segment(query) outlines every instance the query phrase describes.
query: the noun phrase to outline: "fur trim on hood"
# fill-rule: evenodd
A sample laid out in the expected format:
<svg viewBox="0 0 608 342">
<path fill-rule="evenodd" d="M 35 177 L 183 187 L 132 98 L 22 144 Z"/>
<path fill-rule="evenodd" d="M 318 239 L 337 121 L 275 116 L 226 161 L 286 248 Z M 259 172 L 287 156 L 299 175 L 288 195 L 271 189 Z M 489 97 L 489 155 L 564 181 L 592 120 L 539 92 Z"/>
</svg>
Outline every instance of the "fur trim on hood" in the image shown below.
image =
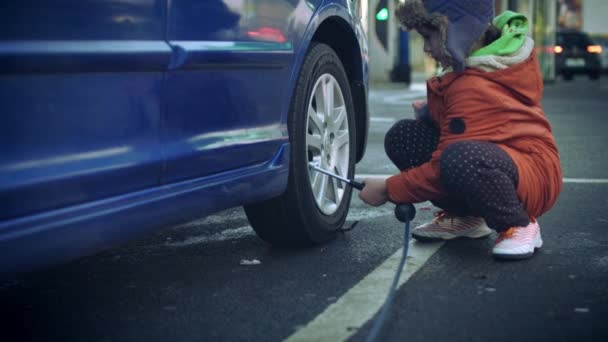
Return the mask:
<svg viewBox="0 0 608 342">
<path fill-rule="evenodd" d="M 465 60 L 469 55 L 474 44 L 491 25 L 494 14 L 494 0 L 405 0 L 396 11 L 396 15 L 402 25 L 409 30 L 425 28 L 438 32 L 440 41 L 439 48 L 435 46 L 434 51 L 434 58 L 444 67 L 450 66 L 460 73 L 465 67 Z"/>
<path fill-rule="evenodd" d="M 446 61 L 438 61 L 446 66 L 452 65 L 452 59 L 451 55 L 447 49 L 446 43 L 447 39 L 447 33 L 449 21 L 448 17 L 440 14 L 429 14 L 425 8 L 421 0 L 407 0 L 397 8 L 396 15 L 402 27 L 409 31 L 410 30 L 416 30 L 421 27 L 426 27 L 438 30 L 441 41 L 441 55 L 446 57 Z"/>
</svg>

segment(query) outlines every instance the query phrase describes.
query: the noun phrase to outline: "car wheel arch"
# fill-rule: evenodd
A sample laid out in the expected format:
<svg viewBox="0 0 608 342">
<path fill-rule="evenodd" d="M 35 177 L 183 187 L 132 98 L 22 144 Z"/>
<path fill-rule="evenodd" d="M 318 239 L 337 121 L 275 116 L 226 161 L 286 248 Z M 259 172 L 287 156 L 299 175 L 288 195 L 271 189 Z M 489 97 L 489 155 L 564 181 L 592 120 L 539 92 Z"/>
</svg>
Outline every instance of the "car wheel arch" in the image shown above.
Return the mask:
<svg viewBox="0 0 608 342">
<path fill-rule="evenodd" d="M 361 53 L 352 53 L 355 51 L 360 51 L 361 47 L 356 38 L 356 34 L 349 23 L 340 16 L 332 16 L 326 18 L 317 28 L 311 40 L 313 42 L 323 43 L 331 47 L 336 53 L 340 59 L 348 76 L 355 109 L 355 120 L 357 137 L 367 137 L 366 132 L 368 128 L 368 116 L 366 78 L 363 67 L 363 59 Z M 365 151 L 366 139 L 358 139 L 357 143 L 356 162 L 361 160 Z"/>
<path fill-rule="evenodd" d="M 368 71 L 364 64 L 363 56 L 358 53 L 353 55 L 352 51 L 361 51 L 361 46 L 358 40 L 366 38 L 356 38 L 364 32 L 356 33 L 352 16 L 345 7 L 332 3 L 318 8 L 309 21 L 310 23 L 296 48 L 296 56 L 291 72 L 290 89 L 293 94 L 303 59 L 307 52 L 315 42 L 327 44 L 336 52 L 348 74 L 355 108 L 355 120 L 357 137 L 363 137 L 357 141 L 356 162 L 358 162 L 363 158 L 367 143 L 367 132 L 369 125 L 367 91 Z M 281 120 L 284 124 L 287 119 L 287 105 Z"/>
</svg>

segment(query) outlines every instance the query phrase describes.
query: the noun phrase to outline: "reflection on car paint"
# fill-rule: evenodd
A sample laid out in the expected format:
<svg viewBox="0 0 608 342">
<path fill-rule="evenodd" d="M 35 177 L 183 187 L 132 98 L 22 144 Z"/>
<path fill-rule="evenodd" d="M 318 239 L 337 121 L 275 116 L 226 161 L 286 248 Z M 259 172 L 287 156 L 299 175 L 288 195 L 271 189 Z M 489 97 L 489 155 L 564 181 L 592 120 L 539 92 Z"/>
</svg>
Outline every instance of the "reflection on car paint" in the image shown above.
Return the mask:
<svg viewBox="0 0 608 342">
<path fill-rule="evenodd" d="M 366 100 L 368 75 L 366 38 L 347 0 L 80 0 L 22 0 L 3 3 L 0 24 L 0 105 L 3 121 L 0 132 L 0 272 L 20 270 L 89 254 L 158 227 L 240 205 L 257 202 L 281 195 L 287 188 L 291 155 L 287 117 L 301 63 L 320 24 L 342 20 L 348 34 L 343 37 L 361 50 L 353 54 L 348 77 L 358 95 L 363 131 L 367 128 Z M 360 142 L 359 155 L 363 153 L 365 144 Z"/>
</svg>

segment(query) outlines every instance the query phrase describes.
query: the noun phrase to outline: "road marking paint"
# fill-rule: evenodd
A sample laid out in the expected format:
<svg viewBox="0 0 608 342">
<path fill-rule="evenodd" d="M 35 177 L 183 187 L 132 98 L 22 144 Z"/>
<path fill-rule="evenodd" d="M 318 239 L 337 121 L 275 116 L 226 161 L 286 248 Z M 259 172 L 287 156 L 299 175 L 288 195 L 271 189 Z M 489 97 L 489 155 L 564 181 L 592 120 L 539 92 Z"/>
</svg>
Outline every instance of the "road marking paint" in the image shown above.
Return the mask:
<svg viewBox="0 0 608 342">
<path fill-rule="evenodd" d="M 608 179 L 598 178 L 563 178 L 563 182 L 566 183 L 592 184 L 608 184 Z M 396 174 L 357 174 L 354 179 L 360 180 L 364 178 L 377 178 L 390 177 Z"/>
<path fill-rule="evenodd" d="M 411 100 L 422 98 L 426 97 L 426 93 L 421 92 L 419 93 L 413 93 L 388 96 L 383 97 L 383 103 L 397 105 L 407 104 L 411 102 Z"/>
<path fill-rule="evenodd" d="M 427 95 L 426 91 L 426 87 L 415 86 L 414 88 L 408 89 L 394 89 L 374 91 L 370 91 L 369 95 L 369 99 L 375 101 L 379 101 L 386 104 L 400 105 L 407 104 L 411 103 L 412 100 L 425 98 Z"/>
<path fill-rule="evenodd" d="M 591 184 L 604 184 L 608 183 L 608 179 L 596 179 L 576 178 L 563 178 L 563 182 L 566 183 L 581 183 L 586 184 L 584 183 Z"/>
<path fill-rule="evenodd" d="M 309 341 L 345 341 L 376 314 L 384 302 L 400 261 L 403 248 L 400 248 L 373 271 L 315 318 L 305 326 L 285 340 L 288 342 Z M 425 264 L 427 260 L 443 246 L 444 242 L 423 244 L 410 240 L 409 245 L 409 251 L 407 261 L 398 284 L 399 289 L 405 282 Z"/>
<path fill-rule="evenodd" d="M 413 91 L 426 91 L 427 89 L 427 84 L 424 82 L 416 82 L 410 84 L 409 89 Z"/>
<path fill-rule="evenodd" d="M 392 123 L 396 121 L 396 119 L 395 118 L 383 117 L 370 117 L 370 122 L 381 123 Z"/>
<path fill-rule="evenodd" d="M 378 178 L 389 177 L 395 175 L 396 173 L 394 174 L 357 174 L 355 175 L 355 179 L 372 178 Z"/>
<path fill-rule="evenodd" d="M 351 208 L 347 217 L 347 221 L 358 221 L 368 219 L 372 219 L 384 216 L 394 215 L 394 209 L 386 207 L 378 207 L 374 208 L 368 207 L 366 208 Z"/>
<path fill-rule="evenodd" d="M 392 88 L 379 89 L 377 88 L 370 89 L 369 95 L 382 97 L 382 96 L 386 95 L 405 94 L 415 92 L 427 92 L 427 86 L 425 82 L 415 82 L 406 87 L 404 86 L 400 86 Z"/>
</svg>

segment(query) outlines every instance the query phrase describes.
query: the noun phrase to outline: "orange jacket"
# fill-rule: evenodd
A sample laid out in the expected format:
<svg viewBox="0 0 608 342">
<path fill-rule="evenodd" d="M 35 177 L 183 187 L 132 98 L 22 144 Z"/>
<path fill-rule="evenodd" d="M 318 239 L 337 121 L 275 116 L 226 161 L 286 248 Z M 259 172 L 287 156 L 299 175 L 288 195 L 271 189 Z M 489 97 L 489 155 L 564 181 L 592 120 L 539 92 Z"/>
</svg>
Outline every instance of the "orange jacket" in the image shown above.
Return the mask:
<svg viewBox="0 0 608 342">
<path fill-rule="evenodd" d="M 543 85 L 536 54 L 532 53 L 525 61 L 502 70 L 486 72 L 470 67 L 461 73 L 449 73 L 443 76 L 430 79 L 427 83 L 430 116 L 440 129 L 440 138 L 437 150 L 433 154 L 430 161 L 391 177 L 387 181 L 388 196 L 395 203 L 413 203 L 444 198 L 447 193 L 440 183 L 439 160 L 442 152 L 450 143 L 466 140 L 486 141 L 495 143 L 510 155 L 516 165 L 519 174 L 518 195 L 530 217 L 538 217 L 553 206 L 562 188 L 562 176 L 557 147 L 548 121 L 545 116 L 540 102 L 542 97 Z M 460 134 L 453 133 L 449 128 L 450 119 L 459 118 L 465 122 L 465 131 Z"/>
</svg>

